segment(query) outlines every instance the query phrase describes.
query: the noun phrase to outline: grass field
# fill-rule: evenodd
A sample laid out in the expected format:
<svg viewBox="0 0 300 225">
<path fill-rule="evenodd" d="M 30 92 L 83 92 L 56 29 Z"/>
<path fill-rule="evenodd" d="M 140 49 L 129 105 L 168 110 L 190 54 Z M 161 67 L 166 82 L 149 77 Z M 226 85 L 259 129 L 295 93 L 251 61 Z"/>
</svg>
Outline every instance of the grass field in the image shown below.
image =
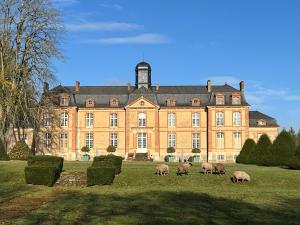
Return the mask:
<svg viewBox="0 0 300 225">
<path fill-rule="evenodd" d="M 9 162 L 0 162 L 0 224 L 123 224 L 185 224 L 292 224 L 300 224 L 300 171 L 295 171 L 272 167 L 261 167 L 245 165 L 228 165 L 226 175 L 204 175 L 199 172 L 201 166 L 194 164 L 189 175 L 177 177 L 175 173 L 177 164 L 171 164 L 171 172 L 169 176 L 159 177 L 153 174 L 156 163 L 146 162 L 124 162 L 122 173 L 116 178 L 112 186 L 74 187 L 50 187 L 28 185 L 24 184 L 24 172 L 25 162 L 17 161 Z M 244 170 L 248 172 L 253 180 L 249 183 L 239 184 L 231 183 L 230 176 L 234 170 Z M 87 162 L 65 162 L 64 171 L 85 171 L 91 163 Z"/>
</svg>

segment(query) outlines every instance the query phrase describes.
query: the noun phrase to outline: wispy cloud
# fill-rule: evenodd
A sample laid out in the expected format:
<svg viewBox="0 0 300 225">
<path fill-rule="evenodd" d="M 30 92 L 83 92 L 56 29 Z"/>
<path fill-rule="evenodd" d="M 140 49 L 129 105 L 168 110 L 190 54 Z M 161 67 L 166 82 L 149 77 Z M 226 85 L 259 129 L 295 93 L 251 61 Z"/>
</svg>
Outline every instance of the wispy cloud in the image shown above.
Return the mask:
<svg viewBox="0 0 300 225">
<path fill-rule="evenodd" d="M 163 35 L 155 33 L 145 33 L 140 35 L 132 36 L 118 37 L 102 38 L 93 40 L 89 40 L 88 42 L 93 43 L 103 44 L 107 45 L 122 44 L 165 44 L 170 42 L 170 40 L 166 37 Z"/>
<path fill-rule="evenodd" d="M 142 28 L 143 26 L 133 23 L 111 22 L 86 22 L 84 23 L 78 23 L 70 24 L 70 23 L 65 25 L 67 30 L 74 31 L 123 31 L 134 30 Z"/>
<path fill-rule="evenodd" d="M 102 3 L 99 4 L 100 7 L 112 9 L 117 10 L 122 10 L 123 8 L 121 5 L 117 4 Z"/>
</svg>

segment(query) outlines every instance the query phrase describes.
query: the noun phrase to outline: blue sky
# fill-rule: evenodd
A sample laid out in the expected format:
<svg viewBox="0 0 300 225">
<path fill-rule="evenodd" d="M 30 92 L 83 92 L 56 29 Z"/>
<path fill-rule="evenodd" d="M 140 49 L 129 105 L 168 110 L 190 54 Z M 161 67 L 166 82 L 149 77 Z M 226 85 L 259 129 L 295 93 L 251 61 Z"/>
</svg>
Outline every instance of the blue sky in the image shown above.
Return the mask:
<svg viewBox="0 0 300 225">
<path fill-rule="evenodd" d="M 143 59 L 152 65 L 152 84 L 171 85 L 204 85 L 207 79 L 211 79 L 213 84 L 222 84 L 226 82 L 238 88 L 239 80 L 244 80 L 247 100 L 251 105 L 251 109 L 261 111 L 276 118 L 282 127 L 291 127 L 300 128 L 300 0 L 294 0 L 153 0 L 149 1 L 143 0 L 54 0 L 54 4 L 62 11 L 67 32 L 62 47 L 65 61 L 55 63 L 58 82 L 65 85 L 73 85 L 77 79 L 84 85 L 113 85 L 134 83 L 134 65 Z"/>
</svg>

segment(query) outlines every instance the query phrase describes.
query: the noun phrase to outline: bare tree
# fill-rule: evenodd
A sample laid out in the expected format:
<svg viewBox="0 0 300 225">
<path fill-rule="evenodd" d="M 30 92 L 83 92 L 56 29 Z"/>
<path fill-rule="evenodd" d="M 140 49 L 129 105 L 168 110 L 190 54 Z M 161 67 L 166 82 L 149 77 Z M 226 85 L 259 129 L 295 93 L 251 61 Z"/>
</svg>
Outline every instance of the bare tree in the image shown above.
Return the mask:
<svg viewBox="0 0 300 225">
<path fill-rule="evenodd" d="M 61 40 L 63 31 L 63 27 L 59 12 L 52 6 L 52 2 L 48 0 L 0 0 L 0 100 L 0 138 L 5 145 L 7 150 L 7 141 L 13 137 L 16 141 L 21 131 L 29 127 L 34 129 L 34 140 L 40 129 L 42 115 L 41 110 L 52 106 L 45 104 L 41 108 L 41 99 L 44 82 L 54 82 L 55 78 L 51 62 L 56 58 L 62 57 L 59 47 Z M 36 140 L 32 142 L 36 145 Z"/>
</svg>

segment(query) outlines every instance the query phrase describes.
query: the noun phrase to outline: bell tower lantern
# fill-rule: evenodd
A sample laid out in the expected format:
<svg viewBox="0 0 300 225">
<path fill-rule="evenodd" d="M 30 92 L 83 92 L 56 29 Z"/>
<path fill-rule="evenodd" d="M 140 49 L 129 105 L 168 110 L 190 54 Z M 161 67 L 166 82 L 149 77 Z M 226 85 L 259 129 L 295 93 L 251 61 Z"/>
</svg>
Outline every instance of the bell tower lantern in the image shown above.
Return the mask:
<svg viewBox="0 0 300 225">
<path fill-rule="evenodd" d="M 143 87 L 147 88 L 151 88 L 151 66 L 147 63 L 143 61 L 137 64 L 135 70 L 136 76 L 136 80 L 135 84 L 136 88 L 140 88 Z"/>
</svg>

